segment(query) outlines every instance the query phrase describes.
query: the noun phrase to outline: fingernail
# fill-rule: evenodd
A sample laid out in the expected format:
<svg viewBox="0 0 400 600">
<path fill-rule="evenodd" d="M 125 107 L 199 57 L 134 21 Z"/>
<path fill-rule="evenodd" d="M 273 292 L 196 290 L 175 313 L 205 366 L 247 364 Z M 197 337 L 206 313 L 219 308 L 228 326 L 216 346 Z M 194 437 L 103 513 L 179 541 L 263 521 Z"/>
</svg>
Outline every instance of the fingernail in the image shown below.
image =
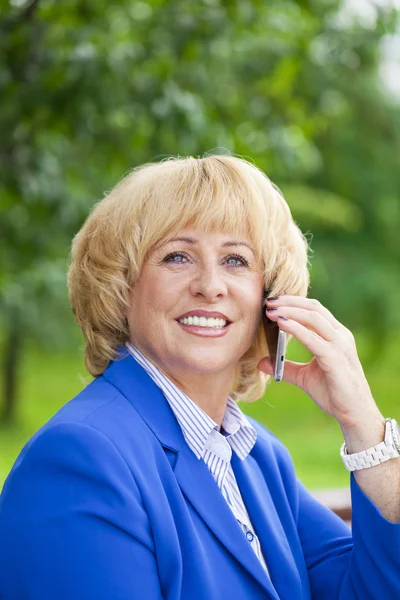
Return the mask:
<svg viewBox="0 0 400 600">
<path fill-rule="evenodd" d="M 271 302 L 276 300 L 280 297 L 278 296 L 274 297 L 267 298 L 268 301 Z"/>
<path fill-rule="evenodd" d="M 283 316 L 279 316 L 278 318 L 284 320 L 288 321 L 287 320 L 289 319 Z"/>
</svg>

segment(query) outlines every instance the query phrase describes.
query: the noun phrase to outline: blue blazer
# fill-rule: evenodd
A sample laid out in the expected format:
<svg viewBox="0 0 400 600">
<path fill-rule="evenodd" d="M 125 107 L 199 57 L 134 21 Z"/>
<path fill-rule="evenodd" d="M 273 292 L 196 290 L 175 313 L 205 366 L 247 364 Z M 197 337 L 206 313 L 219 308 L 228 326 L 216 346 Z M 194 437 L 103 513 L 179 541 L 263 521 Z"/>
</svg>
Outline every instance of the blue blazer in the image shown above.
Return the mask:
<svg viewBox="0 0 400 600">
<path fill-rule="evenodd" d="M 351 479 L 354 546 L 349 528 L 339 518 L 317 502 L 297 480 L 291 458 L 283 445 L 254 419 L 250 419 L 258 433 L 257 442 L 244 462 L 232 453 L 233 470 L 262 547 L 272 579 L 268 578 L 204 462 L 197 459 L 186 443 L 178 423 L 165 397 L 143 368 L 130 356 L 111 364 L 102 376 L 93 381 L 75 398 L 68 403 L 26 444 L 6 481 L 0 501 L 0 600 L 207 600 L 229 598 L 236 600 L 363 600 L 400 598 L 400 525 L 388 522 Z"/>
</svg>

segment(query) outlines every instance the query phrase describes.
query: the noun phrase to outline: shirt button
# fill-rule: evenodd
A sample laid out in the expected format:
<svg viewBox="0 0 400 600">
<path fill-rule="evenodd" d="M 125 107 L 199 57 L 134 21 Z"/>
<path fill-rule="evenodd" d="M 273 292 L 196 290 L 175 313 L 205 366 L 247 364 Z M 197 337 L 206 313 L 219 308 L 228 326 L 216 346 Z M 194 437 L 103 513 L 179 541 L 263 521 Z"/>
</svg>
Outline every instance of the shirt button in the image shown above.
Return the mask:
<svg viewBox="0 0 400 600">
<path fill-rule="evenodd" d="M 254 538 L 254 534 L 251 532 L 249 530 L 246 534 L 246 536 L 249 542 L 252 542 Z"/>
</svg>

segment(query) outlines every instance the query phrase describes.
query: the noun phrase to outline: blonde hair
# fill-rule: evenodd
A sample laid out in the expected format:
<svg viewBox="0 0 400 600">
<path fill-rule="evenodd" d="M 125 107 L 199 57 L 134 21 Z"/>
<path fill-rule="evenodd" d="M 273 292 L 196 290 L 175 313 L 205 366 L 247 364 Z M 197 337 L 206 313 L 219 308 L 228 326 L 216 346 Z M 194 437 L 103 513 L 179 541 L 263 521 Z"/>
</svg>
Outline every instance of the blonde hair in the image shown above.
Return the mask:
<svg viewBox="0 0 400 600">
<path fill-rule="evenodd" d="M 252 242 L 257 258 L 263 266 L 265 286 L 270 296 L 285 294 L 307 296 L 310 279 L 308 268 L 308 242 L 291 216 L 290 209 L 279 190 L 262 171 L 244 159 L 229 155 L 210 155 L 202 157 L 172 157 L 158 163 L 149 163 L 136 167 L 121 180 L 93 209 L 72 243 L 71 262 L 68 273 L 68 290 L 73 312 L 85 338 L 85 365 L 93 376 L 100 376 L 111 361 L 117 359 L 117 348 L 130 338 L 126 315 L 129 307 L 130 290 L 138 279 L 147 254 L 160 239 L 174 236 L 189 223 L 204 232 L 218 231 L 247 236 Z M 270 376 L 257 370 L 257 362 L 269 353 L 264 329 L 262 324 L 253 344 L 238 362 L 230 393 L 234 400 L 251 402 L 258 399 L 264 394 Z"/>
</svg>

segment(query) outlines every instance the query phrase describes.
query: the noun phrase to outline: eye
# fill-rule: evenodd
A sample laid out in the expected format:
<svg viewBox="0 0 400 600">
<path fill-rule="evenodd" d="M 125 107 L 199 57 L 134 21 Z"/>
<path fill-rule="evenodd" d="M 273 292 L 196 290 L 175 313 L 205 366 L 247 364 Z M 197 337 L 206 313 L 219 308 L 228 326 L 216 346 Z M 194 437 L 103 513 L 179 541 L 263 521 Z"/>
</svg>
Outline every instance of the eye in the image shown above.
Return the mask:
<svg viewBox="0 0 400 600">
<path fill-rule="evenodd" d="M 183 252 L 177 252 L 179 251 L 171 253 L 169 255 L 164 258 L 164 262 L 170 263 L 171 262 L 175 263 L 176 264 L 183 264 L 182 261 L 176 261 L 170 260 L 176 257 L 180 257 L 187 258 L 187 254 Z"/>
<path fill-rule="evenodd" d="M 186 259 L 189 257 L 185 252 L 180 251 L 176 251 L 167 255 L 164 259 L 164 262 L 168 263 L 179 264 L 186 264 L 182 260 L 178 261 L 174 260 L 175 258 L 180 257 Z M 232 254 L 227 257 L 227 261 L 234 260 L 241 262 L 243 264 L 230 264 L 228 262 L 228 266 L 231 266 L 235 268 L 243 267 L 248 267 L 249 263 L 245 257 L 239 254 Z"/>
<path fill-rule="evenodd" d="M 242 266 L 249 266 L 249 264 L 246 258 L 243 256 L 239 254 L 231 254 L 233 255 L 229 255 L 228 260 L 231 260 L 233 257 L 233 259 L 241 261 L 242 263 Z M 240 267 L 241 265 L 232 265 L 230 266 Z"/>
</svg>

